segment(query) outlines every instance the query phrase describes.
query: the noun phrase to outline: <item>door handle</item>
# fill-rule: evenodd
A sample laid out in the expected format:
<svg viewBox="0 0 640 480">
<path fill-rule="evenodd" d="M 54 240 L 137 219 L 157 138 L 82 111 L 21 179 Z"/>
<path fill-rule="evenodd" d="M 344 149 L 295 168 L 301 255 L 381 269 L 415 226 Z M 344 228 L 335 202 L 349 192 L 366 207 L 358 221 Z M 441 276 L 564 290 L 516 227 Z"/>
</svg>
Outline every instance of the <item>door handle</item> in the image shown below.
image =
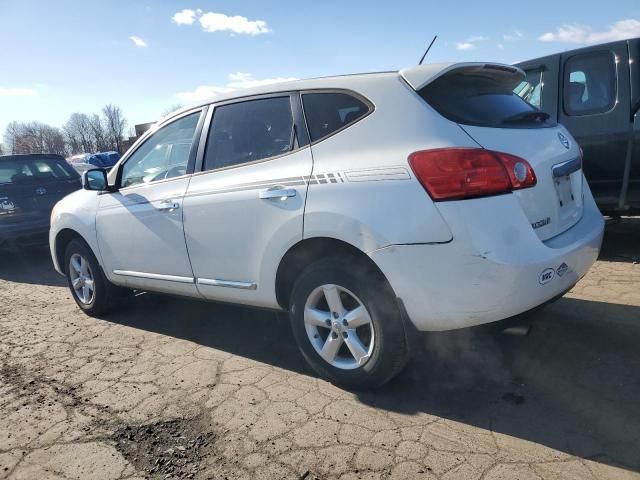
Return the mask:
<svg viewBox="0 0 640 480">
<path fill-rule="evenodd" d="M 180 208 L 180 204 L 177 200 L 167 199 L 168 200 L 163 200 L 159 202 L 157 209 L 161 211 L 172 211 L 176 210 Z"/>
<path fill-rule="evenodd" d="M 260 191 L 259 194 L 259 199 L 273 199 L 286 200 L 286 198 L 296 196 L 297 192 L 295 189 L 290 189 L 279 187 L 273 187 L 268 189 Z"/>
</svg>

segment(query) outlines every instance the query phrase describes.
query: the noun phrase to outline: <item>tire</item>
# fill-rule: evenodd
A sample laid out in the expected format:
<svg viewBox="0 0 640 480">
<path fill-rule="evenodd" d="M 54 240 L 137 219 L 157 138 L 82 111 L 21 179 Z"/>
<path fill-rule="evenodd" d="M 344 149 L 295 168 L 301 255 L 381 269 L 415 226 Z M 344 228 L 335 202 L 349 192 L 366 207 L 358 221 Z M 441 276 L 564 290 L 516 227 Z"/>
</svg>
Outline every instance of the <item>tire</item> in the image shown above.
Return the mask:
<svg viewBox="0 0 640 480">
<path fill-rule="evenodd" d="M 295 282 L 291 297 L 289 314 L 295 339 L 303 356 L 316 373 L 334 383 L 348 389 L 361 390 L 379 387 L 387 382 L 401 371 L 408 359 L 408 349 L 402 320 L 393 291 L 388 283 L 378 272 L 366 267 L 352 257 L 341 256 L 320 260 L 307 267 Z M 343 312 L 332 312 L 341 308 Z"/>
<path fill-rule="evenodd" d="M 65 252 L 65 262 L 64 266 L 68 284 L 72 295 L 78 306 L 89 316 L 100 316 L 112 310 L 116 299 L 126 290 L 115 286 L 108 281 L 90 247 L 83 241 L 79 239 L 74 239 L 67 246 Z M 80 285 L 84 284 L 88 289 L 81 288 L 77 290 L 73 285 L 80 277 Z M 76 268 L 72 263 L 72 257 Z M 89 287 L 91 281 L 92 288 Z"/>
</svg>

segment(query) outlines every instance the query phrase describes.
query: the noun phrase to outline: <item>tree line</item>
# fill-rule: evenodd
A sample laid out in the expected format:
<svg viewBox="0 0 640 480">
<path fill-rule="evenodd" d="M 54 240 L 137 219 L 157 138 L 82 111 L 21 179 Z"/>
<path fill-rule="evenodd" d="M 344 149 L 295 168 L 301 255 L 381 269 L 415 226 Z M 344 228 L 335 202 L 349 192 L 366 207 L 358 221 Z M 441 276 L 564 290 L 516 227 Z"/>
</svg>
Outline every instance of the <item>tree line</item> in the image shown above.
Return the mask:
<svg viewBox="0 0 640 480">
<path fill-rule="evenodd" d="M 5 154 L 55 153 L 66 156 L 81 153 L 90 153 L 106 151 L 117 151 L 122 153 L 125 136 L 127 121 L 119 107 L 109 104 L 104 107 L 99 114 L 73 113 L 65 124 L 60 129 L 37 121 L 27 122 L 20 122 L 14 121 L 9 123 L 5 131 L 3 148 Z"/>
</svg>

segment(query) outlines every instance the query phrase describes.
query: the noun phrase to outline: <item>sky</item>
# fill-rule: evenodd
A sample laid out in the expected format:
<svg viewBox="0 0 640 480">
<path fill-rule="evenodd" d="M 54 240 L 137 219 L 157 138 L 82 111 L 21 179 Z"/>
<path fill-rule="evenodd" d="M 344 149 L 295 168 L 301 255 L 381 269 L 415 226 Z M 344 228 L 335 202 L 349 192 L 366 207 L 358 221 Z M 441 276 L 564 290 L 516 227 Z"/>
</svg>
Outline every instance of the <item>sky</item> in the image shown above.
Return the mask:
<svg viewBox="0 0 640 480">
<path fill-rule="evenodd" d="M 60 128 L 73 112 L 94 113 L 110 102 L 121 107 L 130 125 L 154 121 L 173 106 L 244 87 L 281 80 L 370 71 L 393 70 L 416 64 L 434 35 L 439 35 L 425 62 L 464 61 L 495 61 L 511 63 L 589 44 L 640 36 L 640 2 L 636 0 L 601 2 L 594 0 L 539 0 L 534 4 L 486 0 L 426 1 L 393 1 L 219 0 L 80 0 L 0 0 L 0 142 L 8 122 L 37 120 Z"/>
</svg>

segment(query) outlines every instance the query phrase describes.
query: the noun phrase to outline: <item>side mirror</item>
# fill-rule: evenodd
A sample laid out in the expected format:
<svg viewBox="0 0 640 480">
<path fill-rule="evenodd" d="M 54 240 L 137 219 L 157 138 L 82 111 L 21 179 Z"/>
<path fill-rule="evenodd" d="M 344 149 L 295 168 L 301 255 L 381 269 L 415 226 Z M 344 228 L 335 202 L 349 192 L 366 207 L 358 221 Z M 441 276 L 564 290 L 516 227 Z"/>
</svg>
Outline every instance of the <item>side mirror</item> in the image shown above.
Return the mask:
<svg viewBox="0 0 640 480">
<path fill-rule="evenodd" d="M 87 190 L 96 191 L 107 191 L 108 189 L 107 173 L 105 169 L 101 168 L 86 170 L 82 175 L 82 183 L 83 189 Z"/>
</svg>

